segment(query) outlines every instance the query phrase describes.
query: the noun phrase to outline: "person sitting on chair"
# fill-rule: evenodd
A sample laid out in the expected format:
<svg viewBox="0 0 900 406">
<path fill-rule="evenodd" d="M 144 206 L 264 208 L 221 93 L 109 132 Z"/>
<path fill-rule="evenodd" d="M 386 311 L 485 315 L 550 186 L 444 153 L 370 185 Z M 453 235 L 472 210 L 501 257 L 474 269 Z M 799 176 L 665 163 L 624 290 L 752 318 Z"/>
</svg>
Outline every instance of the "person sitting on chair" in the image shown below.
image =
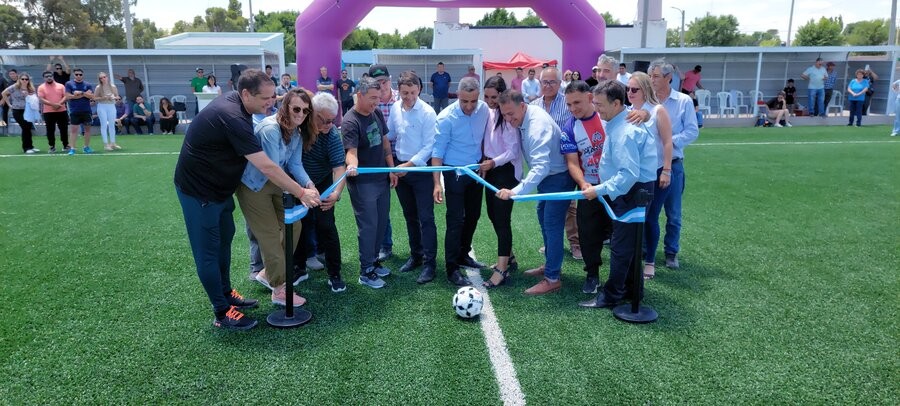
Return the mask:
<svg viewBox="0 0 900 406">
<path fill-rule="evenodd" d="M 784 91 L 780 91 L 776 97 L 769 100 L 766 104 L 768 107 L 768 118 L 773 121 L 775 127 L 793 127 L 789 121 L 790 113 L 786 99 L 786 94 Z M 784 125 L 780 124 L 782 120 L 786 121 Z"/>
</svg>

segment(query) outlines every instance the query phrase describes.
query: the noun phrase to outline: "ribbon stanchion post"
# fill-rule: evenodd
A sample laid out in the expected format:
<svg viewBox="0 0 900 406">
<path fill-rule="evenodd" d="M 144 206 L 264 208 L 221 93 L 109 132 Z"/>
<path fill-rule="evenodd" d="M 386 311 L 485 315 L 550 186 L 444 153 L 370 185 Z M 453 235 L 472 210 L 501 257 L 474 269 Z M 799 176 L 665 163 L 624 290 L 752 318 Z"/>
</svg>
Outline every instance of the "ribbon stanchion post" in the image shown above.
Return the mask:
<svg viewBox="0 0 900 406">
<path fill-rule="evenodd" d="M 272 312 L 267 318 L 267 323 L 274 327 L 281 328 L 293 328 L 301 326 L 307 323 L 311 320 L 312 316 L 310 312 L 303 309 L 294 309 L 293 304 L 293 243 L 293 223 L 300 220 L 309 211 L 305 206 L 296 204 L 294 196 L 286 192 L 283 195 L 283 202 L 285 210 L 284 233 L 285 277 L 286 296 L 284 309 L 279 309 Z"/>
<path fill-rule="evenodd" d="M 635 239 L 635 249 L 629 275 L 631 279 L 631 303 L 618 305 L 613 309 L 613 313 L 616 318 L 625 322 L 642 324 L 656 321 L 658 317 L 658 313 L 652 308 L 641 304 L 641 299 L 643 295 L 644 285 L 641 258 L 644 223 L 644 217 L 640 215 L 640 219 Z M 645 211 L 652 197 L 651 193 L 644 189 L 637 190 L 637 210 Z M 628 221 L 634 223 L 638 221 Z"/>
</svg>

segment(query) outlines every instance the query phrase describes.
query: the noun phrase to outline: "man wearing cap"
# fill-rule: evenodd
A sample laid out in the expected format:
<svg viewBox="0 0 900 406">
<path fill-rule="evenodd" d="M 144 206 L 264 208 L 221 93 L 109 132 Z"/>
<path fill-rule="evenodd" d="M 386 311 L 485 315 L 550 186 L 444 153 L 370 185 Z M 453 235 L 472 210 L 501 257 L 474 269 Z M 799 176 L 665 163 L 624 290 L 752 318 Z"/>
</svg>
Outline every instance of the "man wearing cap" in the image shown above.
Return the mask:
<svg viewBox="0 0 900 406">
<path fill-rule="evenodd" d="M 395 102 L 399 100 L 399 93 L 392 89 L 391 77 L 386 66 L 382 64 L 371 65 L 369 72 L 369 76 L 377 81 L 379 88 L 379 99 L 377 106 L 381 112 L 386 123 L 390 118 L 392 107 Z M 392 238 L 392 227 L 389 216 L 387 220 L 387 225 L 380 250 L 378 254 L 378 261 L 383 262 L 390 258 L 393 255 L 392 250 L 393 243 Z M 396 157 L 396 138 L 394 134 L 388 134 L 392 157 Z"/>
<path fill-rule="evenodd" d="M 200 67 L 195 68 L 196 76 L 192 78 L 190 82 L 191 90 L 194 93 L 202 93 L 203 87 L 207 85 L 207 79 L 204 75 L 204 70 Z M 199 113 L 199 100 L 195 104 L 195 115 Z"/>
<path fill-rule="evenodd" d="M 598 84 L 598 80 L 597 78 L 599 69 L 595 65 L 592 69 L 591 77 L 587 78 L 585 81 L 588 85 L 592 87 L 597 85 Z"/>
<path fill-rule="evenodd" d="M 541 88 L 540 83 L 535 77 L 535 71 L 533 68 L 528 70 L 528 78 L 522 82 L 522 88 L 521 92 L 524 98 L 526 103 L 530 103 L 540 97 L 540 90 Z"/>
<path fill-rule="evenodd" d="M 449 87 L 452 80 L 450 75 L 445 70 L 444 62 L 439 62 L 437 65 L 437 71 L 431 75 L 430 81 L 432 86 L 433 104 L 433 109 L 437 112 L 443 111 L 442 110 L 449 105 Z"/>
</svg>

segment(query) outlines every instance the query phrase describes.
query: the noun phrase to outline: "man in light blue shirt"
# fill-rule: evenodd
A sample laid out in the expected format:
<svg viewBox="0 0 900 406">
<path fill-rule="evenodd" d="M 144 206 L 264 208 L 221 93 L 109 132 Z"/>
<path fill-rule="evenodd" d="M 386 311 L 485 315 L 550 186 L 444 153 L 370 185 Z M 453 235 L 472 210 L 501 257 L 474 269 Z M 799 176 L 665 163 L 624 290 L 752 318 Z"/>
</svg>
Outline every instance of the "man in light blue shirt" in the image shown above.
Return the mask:
<svg viewBox="0 0 900 406">
<path fill-rule="evenodd" d="M 402 73 L 398 81 L 401 103 L 393 103 L 387 125 L 389 133 L 387 137 L 396 139 L 395 150 L 397 167 L 426 167 L 430 161 L 433 149 L 436 127 L 436 115 L 434 109 L 419 98 L 420 91 L 418 75 L 410 71 Z M 402 173 L 395 189 L 406 221 L 410 250 L 410 257 L 400 269 L 401 273 L 409 272 L 424 264 L 422 272 L 416 281 L 420 283 L 426 283 L 434 279 L 436 265 L 437 237 L 433 209 L 433 181 L 431 173 L 419 172 Z"/>
<path fill-rule="evenodd" d="M 540 83 L 535 77 L 535 71 L 533 68 L 528 70 L 528 78 L 522 82 L 522 93 L 527 103 L 529 103 L 539 98 L 540 96 L 540 89 L 541 91 Z"/>
<path fill-rule="evenodd" d="M 824 118 L 826 116 L 824 103 L 825 95 L 825 80 L 827 79 L 828 73 L 825 67 L 823 67 L 823 62 L 822 58 L 817 58 L 814 65 L 809 67 L 801 74 L 801 78 L 808 81 L 808 110 L 811 116 L 820 116 Z"/>
<path fill-rule="evenodd" d="M 480 163 L 482 156 L 482 143 L 489 118 L 489 109 L 486 103 L 479 100 L 480 86 L 476 78 L 466 77 L 459 81 L 458 90 L 458 100 L 446 108 L 438 115 L 432 159 L 432 166 L 461 166 Z M 484 190 L 481 184 L 467 176 L 460 176 L 453 172 L 444 172 L 443 177 L 447 199 L 445 246 L 445 261 L 448 282 L 457 286 L 465 286 L 470 284 L 469 280 L 458 270 L 462 267 L 479 268 L 485 267 L 469 256 L 482 204 L 481 196 Z M 440 204 L 444 203 L 444 192 L 441 186 L 440 172 L 433 172 L 433 198 L 435 203 Z"/>
<path fill-rule="evenodd" d="M 637 127 L 625 121 L 627 114 L 624 103 L 626 99 L 625 87 L 615 80 L 607 80 L 599 83 L 593 90 L 595 110 L 606 122 L 606 138 L 598 169 L 601 183 L 582 192 L 585 197 L 591 200 L 608 196 L 610 206 L 616 215 L 620 216 L 635 208 L 645 205 L 653 192 L 658 162 L 654 136 L 641 127 Z M 635 249 L 638 233 L 642 224 L 613 221 L 613 231 L 610 244 L 610 269 L 609 278 L 596 298 L 580 303 L 583 307 L 599 308 L 614 307 L 626 296 L 626 290 L 640 289 L 640 286 L 626 286 L 626 279 L 635 255 L 641 255 Z"/>
<path fill-rule="evenodd" d="M 655 60 L 650 67 L 651 84 L 656 95 L 669 115 L 672 127 L 673 151 L 670 178 L 671 182 L 669 187 L 657 190 L 647 211 L 645 234 L 645 266 L 654 266 L 656 251 L 660 236 L 659 215 L 664 206 L 667 218 L 664 248 L 667 267 L 674 269 L 679 267 L 677 255 L 680 250 L 679 246 L 682 219 L 681 204 L 685 183 L 685 175 L 683 163 L 684 155 L 684 148 L 698 138 L 699 132 L 696 115 L 694 111 L 692 98 L 682 93 L 672 90 L 670 86 L 671 77 L 675 69 L 663 60 Z"/>
<path fill-rule="evenodd" d="M 551 116 L 540 107 L 526 104 L 522 93 L 509 89 L 501 94 L 499 100 L 501 113 L 509 124 L 520 129 L 522 153 L 530 170 L 514 189 L 502 189 L 496 194 L 499 199 L 509 199 L 515 195 L 531 193 L 536 188 L 539 193 L 547 193 L 572 191 L 575 186 L 568 169 L 564 156 L 559 153 L 559 144 L 562 133 L 559 127 L 553 120 Z M 540 201 L 537 205 L 537 216 L 542 231 L 545 248 L 545 267 L 531 270 L 526 273 L 533 276 L 543 276 L 541 281 L 524 292 L 529 295 L 540 295 L 558 291 L 561 287 L 560 275 L 563 257 L 563 231 L 566 213 L 571 201 L 564 200 L 560 201 Z"/>
</svg>

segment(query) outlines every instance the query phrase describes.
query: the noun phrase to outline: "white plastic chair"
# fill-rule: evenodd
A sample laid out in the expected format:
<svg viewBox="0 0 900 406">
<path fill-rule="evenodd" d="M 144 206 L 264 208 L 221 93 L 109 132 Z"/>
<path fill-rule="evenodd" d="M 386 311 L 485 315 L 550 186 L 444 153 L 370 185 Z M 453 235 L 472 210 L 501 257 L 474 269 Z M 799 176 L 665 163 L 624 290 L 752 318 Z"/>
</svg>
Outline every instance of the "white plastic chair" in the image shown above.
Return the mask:
<svg viewBox="0 0 900 406">
<path fill-rule="evenodd" d="M 760 91 L 755 90 L 751 90 L 748 94 L 750 99 L 753 106 L 753 115 L 754 117 L 758 115 L 760 106 L 762 106 L 761 102 L 765 103 L 764 94 Z"/>
<path fill-rule="evenodd" d="M 698 109 L 701 113 L 705 110 L 707 115 L 711 115 L 711 108 L 710 104 L 711 98 L 711 92 L 707 90 L 703 89 L 699 89 L 695 91 L 695 96 L 697 97 L 698 105 Z"/>
<path fill-rule="evenodd" d="M 717 92 L 717 98 L 719 110 L 719 118 L 725 118 L 728 111 L 730 111 L 733 116 L 737 117 L 737 108 L 729 105 L 730 93 L 728 92 Z"/>
<path fill-rule="evenodd" d="M 151 95 L 146 101 L 150 104 L 146 106 L 152 113 L 158 117 L 158 110 L 161 99 L 165 97 L 161 95 Z"/>
<path fill-rule="evenodd" d="M 742 108 L 749 116 L 750 110 L 749 105 L 744 104 L 744 96 L 742 91 L 736 90 L 732 90 L 731 93 L 732 103 L 731 105 L 736 108 L 739 117 Z"/>
<path fill-rule="evenodd" d="M 843 105 L 843 95 L 841 91 L 833 91 L 831 100 L 829 104 L 826 108 L 826 115 L 833 109 L 837 109 L 837 114 L 840 115 L 843 113 L 844 106 Z"/>
<path fill-rule="evenodd" d="M 176 95 L 171 98 L 172 103 L 181 102 L 186 104 L 187 100 L 186 96 L 184 95 Z M 179 120 L 179 122 L 186 122 L 186 116 L 185 111 L 179 111 L 175 113 Z"/>
</svg>

